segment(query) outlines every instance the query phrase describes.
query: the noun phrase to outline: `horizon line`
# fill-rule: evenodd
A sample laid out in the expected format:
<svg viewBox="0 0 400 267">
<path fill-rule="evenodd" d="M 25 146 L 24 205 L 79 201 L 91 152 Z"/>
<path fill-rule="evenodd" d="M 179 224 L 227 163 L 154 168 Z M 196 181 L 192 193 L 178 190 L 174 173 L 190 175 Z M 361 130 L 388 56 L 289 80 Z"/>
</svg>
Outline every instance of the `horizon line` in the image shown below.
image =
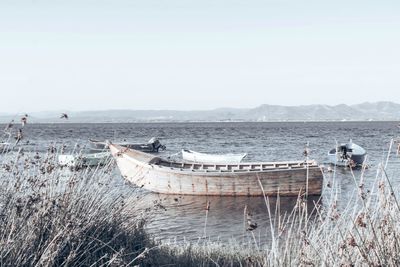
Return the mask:
<svg viewBox="0 0 400 267">
<path fill-rule="evenodd" d="M 400 105 L 399 103 L 392 101 L 377 101 L 373 102 L 365 101 L 360 103 L 354 104 L 347 104 L 343 103 L 337 104 L 305 104 L 293 105 L 271 104 L 261 104 L 256 106 L 244 108 L 228 107 L 219 107 L 207 109 L 170 109 L 166 108 L 160 109 L 136 109 L 120 108 L 122 109 L 114 108 L 101 109 L 85 110 L 76 110 L 60 109 L 35 111 L 21 112 L 0 112 L 0 116 L 20 116 L 18 115 L 23 114 L 48 113 L 58 113 L 67 112 L 72 113 L 93 112 L 116 111 L 164 111 L 187 112 L 193 112 L 212 111 L 222 109 L 228 109 L 245 110 L 254 109 L 263 106 L 270 106 L 293 107 L 316 106 L 325 106 L 332 107 L 344 105 L 349 106 L 353 106 L 365 104 L 392 103 L 393 104 Z"/>
</svg>

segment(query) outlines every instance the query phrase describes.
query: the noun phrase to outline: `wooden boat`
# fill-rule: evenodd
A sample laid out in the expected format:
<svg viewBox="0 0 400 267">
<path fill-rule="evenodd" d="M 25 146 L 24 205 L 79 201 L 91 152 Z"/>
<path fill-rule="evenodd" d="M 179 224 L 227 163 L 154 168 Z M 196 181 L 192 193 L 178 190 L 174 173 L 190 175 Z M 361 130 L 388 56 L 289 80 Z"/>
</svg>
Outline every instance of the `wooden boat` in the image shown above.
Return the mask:
<svg viewBox="0 0 400 267">
<path fill-rule="evenodd" d="M 184 161 L 188 161 L 200 163 L 238 163 L 242 161 L 247 155 L 246 153 L 242 154 L 209 154 L 192 151 L 193 150 L 182 149 L 182 157 Z"/>
<path fill-rule="evenodd" d="M 152 153 L 156 153 L 160 151 L 158 150 L 165 150 L 166 146 L 161 144 L 161 143 L 157 138 L 153 137 L 146 143 L 132 143 L 126 142 L 118 143 L 118 145 L 129 148 L 145 152 Z M 107 143 L 102 141 L 92 139 L 88 139 L 93 149 L 98 150 L 107 150 Z"/>
<path fill-rule="evenodd" d="M 355 167 L 360 166 L 364 163 L 367 153 L 365 149 L 358 145 L 353 143 L 351 139 L 348 143 L 338 144 L 335 148 L 331 149 L 328 153 L 329 162 L 334 165 L 345 167 L 343 166 L 351 166 Z"/>
<path fill-rule="evenodd" d="M 104 165 L 111 156 L 109 152 L 102 152 L 98 153 L 72 155 L 68 155 L 64 154 L 58 156 L 58 163 L 60 166 L 77 167 L 91 167 L 100 165 Z"/>
<path fill-rule="evenodd" d="M 259 196 L 264 194 L 274 196 L 278 194 L 282 196 L 296 196 L 300 193 L 306 192 L 310 195 L 321 195 L 323 180 L 323 174 L 321 169 L 315 161 L 275 162 L 228 164 L 205 164 L 184 162 L 180 163 L 168 161 L 152 155 L 110 143 L 109 147 L 123 177 L 134 184 L 154 192 L 169 194 L 236 196 Z"/>
</svg>

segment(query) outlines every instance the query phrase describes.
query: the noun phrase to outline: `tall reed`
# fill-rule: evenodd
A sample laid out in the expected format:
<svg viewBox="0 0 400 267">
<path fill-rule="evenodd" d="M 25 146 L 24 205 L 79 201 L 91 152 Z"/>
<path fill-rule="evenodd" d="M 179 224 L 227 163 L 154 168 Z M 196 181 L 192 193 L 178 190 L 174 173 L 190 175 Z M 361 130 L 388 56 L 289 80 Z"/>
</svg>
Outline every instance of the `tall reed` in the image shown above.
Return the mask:
<svg viewBox="0 0 400 267">
<path fill-rule="evenodd" d="M 45 154 L 25 153 L 21 151 L 15 153 L 3 154 L 0 175 L 0 266 L 70 266 L 81 265 L 85 266 L 110 264 L 117 265 L 126 265 L 135 263 L 135 259 L 145 251 L 146 247 L 155 246 L 143 230 L 144 218 L 137 209 L 132 208 L 140 201 L 135 198 L 129 198 L 128 192 L 124 192 L 123 188 L 116 188 L 110 173 L 114 170 L 113 161 L 108 162 L 104 168 L 96 168 L 77 171 L 61 168 L 56 165 L 56 155 L 55 150 L 51 149 Z"/>
<path fill-rule="evenodd" d="M 213 242 L 203 239 L 197 243 L 178 243 L 162 244 L 153 242 L 144 229 L 143 203 L 125 186 L 117 186 L 112 180 L 115 169 L 112 160 L 103 168 L 72 171 L 55 166 L 56 154 L 51 151 L 44 155 L 39 155 L 22 152 L 4 155 L 0 172 L 0 266 L 135 266 L 350 266 L 400 266 L 400 213 L 399 192 L 393 184 L 393 179 L 387 170 L 392 152 L 390 148 L 385 161 L 377 166 L 375 180 L 366 182 L 364 176 L 365 168 L 358 176 L 349 168 L 354 184 L 354 195 L 344 204 L 339 201 L 340 189 L 335 176 L 326 179 L 322 200 L 312 202 L 304 195 L 299 195 L 293 211 L 285 212 L 279 209 L 279 199 L 275 207 L 270 206 L 269 198 L 265 197 L 266 211 L 269 215 L 268 228 L 270 240 L 266 245 L 258 245 L 251 229 L 243 229 L 255 242 L 244 245 L 238 241 L 224 242 Z"/>
<path fill-rule="evenodd" d="M 323 197 L 318 201 L 310 203 L 304 195 L 298 197 L 297 204 L 291 212 L 281 214 L 278 206 L 274 207 L 270 206 L 268 197 L 265 197 L 266 211 L 271 219 L 272 210 L 276 210 L 275 219 L 268 222 L 269 234 L 271 241 L 265 246 L 250 246 L 244 247 L 236 243 L 229 243 L 188 245 L 186 250 L 179 244 L 169 247 L 178 260 L 178 255 L 190 254 L 197 261 L 192 262 L 199 265 L 234 266 L 400 266 L 400 212 L 399 193 L 393 184 L 393 179 L 400 179 L 396 176 L 390 178 L 387 169 L 390 165 L 390 158 L 392 154 L 392 141 L 386 159 L 377 166 L 375 179 L 366 186 L 364 175 L 367 168 L 363 168 L 357 177 L 352 169 L 348 169 L 354 183 L 354 193 L 347 203 L 340 203 L 339 199 L 340 187 L 335 181 L 335 172 L 331 178 L 326 177 Z M 248 232 L 249 236 L 254 236 L 253 232 Z"/>
</svg>

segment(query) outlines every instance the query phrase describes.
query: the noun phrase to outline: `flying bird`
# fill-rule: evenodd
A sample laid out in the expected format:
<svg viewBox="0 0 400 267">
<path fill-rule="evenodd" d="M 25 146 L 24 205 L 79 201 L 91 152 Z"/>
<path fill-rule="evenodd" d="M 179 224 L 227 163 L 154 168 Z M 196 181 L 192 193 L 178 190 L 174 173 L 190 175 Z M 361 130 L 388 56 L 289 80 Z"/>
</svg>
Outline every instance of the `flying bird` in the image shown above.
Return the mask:
<svg viewBox="0 0 400 267">
<path fill-rule="evenodd" d="M 68 119 L 68 115 L 66 113 L 62 113 L 60 117 L 60 119 L 65 119 L 63 118 Z"/>
</svg>

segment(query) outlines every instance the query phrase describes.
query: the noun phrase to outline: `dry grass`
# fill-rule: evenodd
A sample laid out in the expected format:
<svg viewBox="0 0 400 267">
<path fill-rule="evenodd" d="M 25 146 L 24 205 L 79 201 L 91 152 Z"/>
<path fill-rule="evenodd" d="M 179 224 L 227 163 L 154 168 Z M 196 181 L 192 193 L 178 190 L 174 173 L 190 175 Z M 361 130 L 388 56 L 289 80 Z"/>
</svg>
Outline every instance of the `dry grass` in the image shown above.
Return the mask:
<svg viewBox="0 0 400 267">
<path fill-rule="evenodd" d="M 297 204 L 291 213 L 280 214 L 279 207 L 271 207 L 268 198 L 265 199 L 267 213 L 276 212 L 275 216 L 270 216 L 270 235 L 272 239 L 267 246 L 261 247 L 255 243 L 253 247 L 246 247 L 229 244 L 210 244 L 185 247 L 178 245 L 169 247 L 176 258 L 183 257 L 188 257 L 197 261 L 189 262 L 193 265 L 236 266 L 400 266 L 400 213 L 399 192 L 393 187 L 392 180 L 398 177 L 389 177 L 386 170 L 392 152 L 389 148 L 387 160 L 377 166 L 375 181 L 370 181 L 367 189 L 364 183 L 364 175 L 365 169 L 361 170 L 360 176 L 356 177 L 350 169 L 354 183 L 355 194 L 348 202 L 339 206 L 337 197 L 339 189 L 335 182 L 335 176 L 329 183 L 320 202 L 311 204 L 304 196 L 298 198 Z"/>
<path fill-rule="evenodd" d="M 154 246 L 143 230 L 143 217 L 138 213 L 130 212 L 124 207 L 136 205 L 135 201 L 126 202 L 123 189 L 112 186 L 110 173 L 113 169 L 113 163 L 109 162 L 104 168 L 88 169 L 81 171 L 71 171 L 67 169 L 61 169 L 55 165 L 55 153 L 49 153 L 41 157 L 35 154 L 31 154 L 3 155 L 2 169 L 0 179 L 0 266 L 64 266 L 71 265 L 76 266 L 105 265 L 128 265 L 148 247 Z"/>
<path fill-rule="evenodd" d="M 271 240 L 266 247 L 255 244 L 244 246 L 237 242 L 184 244 L 159 244 L 154 242 L 147 236 L 143 227 L 144 220 L 140 210 L 131 208 L 140 205 L 140 198 L 130 197 L 123 187 L 115 188 L 110 172 L 114 171 L 113 161 L 109 163 L 103 168 L 71 171 L 54 166 L 55 154 L 50 152 L 38 158 L 33 154 L 4 155 L 0 173 L 0 266 L 132 266 L 136 265 L 145 266 L 396 266 L 400 265 L 400 209 L 397 192 L 390 181 L 395 177 L 387 177 L 386 161 L 378 166 L 376 178 L 367 189 L 364 184 L 363 171 L 360 177 L 353 176 L 356 193 L 345 206 L 339 206 L 337 199 L 337 188 L 333 179 L 325 190 L 324 197 L 320 203 L 311 203 L 303 196 L 298 198 L 297 204 L 291 213 L 280 214 L 279 207 L 270 207 L 268 198 L 265 198 L 266 210 L 272 219 L 269 223 Z"/>
</svg>

